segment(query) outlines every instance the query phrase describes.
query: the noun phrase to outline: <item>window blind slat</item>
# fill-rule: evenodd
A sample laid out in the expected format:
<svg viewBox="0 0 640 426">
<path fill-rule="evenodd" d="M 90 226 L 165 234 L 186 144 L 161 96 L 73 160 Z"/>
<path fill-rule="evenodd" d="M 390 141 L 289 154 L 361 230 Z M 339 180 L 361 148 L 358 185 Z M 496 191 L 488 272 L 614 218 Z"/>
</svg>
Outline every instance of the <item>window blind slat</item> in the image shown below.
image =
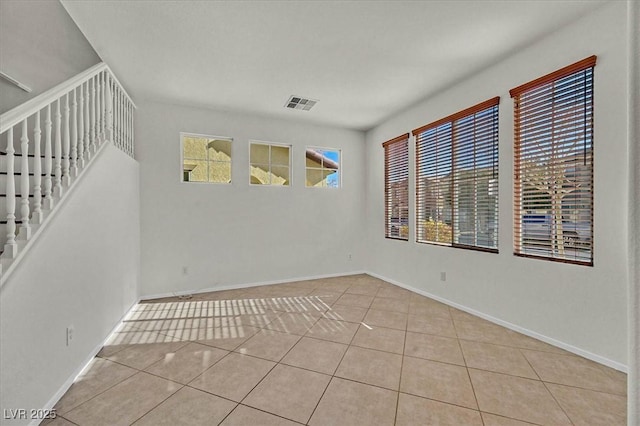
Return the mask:
<svg viewBox="0 0 640 426">
<path fill-rule="evenodd" d="M 408 204 L 409 200 L 408 193 L 408 142 L 409 134 L 404 134 L 388 141 L 382 144 L 384 148 L 385 168 L 385 237 L 390 238 L 404 240 L 408 240 L 408 216 L 409 208 Z"/>
<path fill-rule="evenodd" d="M 515 176 L 514 193 L 514 246 L 516 255 L 589 265 L 593 264 L 593 70 L 596 57 L 591 57 L 514 89 L 510 92 L 514 98 L 514 172 Z"/>
</svg>

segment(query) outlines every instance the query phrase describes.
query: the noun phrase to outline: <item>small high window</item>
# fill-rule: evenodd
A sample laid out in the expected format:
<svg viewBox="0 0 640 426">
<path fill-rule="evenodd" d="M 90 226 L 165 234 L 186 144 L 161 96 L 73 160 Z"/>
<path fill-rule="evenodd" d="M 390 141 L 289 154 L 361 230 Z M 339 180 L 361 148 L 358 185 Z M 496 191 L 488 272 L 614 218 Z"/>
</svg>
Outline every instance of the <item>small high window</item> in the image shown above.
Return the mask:
<svg viewBox="0 0 640 426">
<path fill-rule="evenodd" d="M 231 151 L 232 139 L 223 137 L 210 136 L 181 133 L 183 166 L 182 171 L 182 182 L 231 183 Z"/>
<path fill-rule="evenodd" d="M 341 185 L 340 164 L 341 150 L 312 147 L 308 147 L 306 151 L 306 187 L 316 187 L 339 188 Z"/>
<path fill-rule="evenodd" d="M 287 145 L 274 144 L 261 142 L 250 142 L 250 183 L 255 185 L 290 186 L 290 171 L 291 159 L 290 157 L 291 147 Z"/>
</svg>

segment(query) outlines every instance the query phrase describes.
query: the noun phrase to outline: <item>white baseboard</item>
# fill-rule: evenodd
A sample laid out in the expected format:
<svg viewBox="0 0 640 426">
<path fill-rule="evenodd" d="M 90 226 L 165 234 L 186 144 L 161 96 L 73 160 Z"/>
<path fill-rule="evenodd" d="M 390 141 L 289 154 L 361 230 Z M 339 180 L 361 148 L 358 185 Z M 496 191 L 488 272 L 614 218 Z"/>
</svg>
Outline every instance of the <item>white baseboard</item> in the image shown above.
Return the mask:
<svg viewBox="0 0 640 426">
<path fill-rule="evenodd" d="M 522 327 L 489 315 L 441 297 L 378 274 L 370 272 L 366 272 L 367 274 L 406 289 L 413 292 L 430 298 L 481 318 L 501 326 L 536 339 L 598 363 L 612 368 L 622 372 L 627 373 L 628 367 L 624 364 L 609 359 L 580 348 L 571 345 Z"/>
<path fill-rule="evenodd" d="M 182 295 L 191 295 L 216 291 L 233 290 L 268 285 L 281 284 L 298 281 L 305 281 L 317 279 L 329 278 L 354 275 L 363 274 L 367 274 L 367 271 L 350 271 L 352 272 L 347 272 L 300 277 L 294 277 L 285 279 L 265 281 L 227 285 L 218 286 L 209 288 L 158 294 L 141 296 L 141 300 L 148 300 L 169 297 L 174 297 Z"/>
<path fill-rule="evenodd" d="M 64 383 L 54 395 L 46 404 L 43 408 L 45 412 L 53 409 L 55 405 L 69 389 L 75 381 L 87 368 L 106 343 L 117 330 L 130 313 L 133 308 L 139 303 L 139 299 L 132 304 L 103 340 L 91 351 L 88 357 L 86 357 L 84 361 Z M 39 419 L 28 423 L 31 425 L 37 425 L 43 420 Z"/>
</svg>

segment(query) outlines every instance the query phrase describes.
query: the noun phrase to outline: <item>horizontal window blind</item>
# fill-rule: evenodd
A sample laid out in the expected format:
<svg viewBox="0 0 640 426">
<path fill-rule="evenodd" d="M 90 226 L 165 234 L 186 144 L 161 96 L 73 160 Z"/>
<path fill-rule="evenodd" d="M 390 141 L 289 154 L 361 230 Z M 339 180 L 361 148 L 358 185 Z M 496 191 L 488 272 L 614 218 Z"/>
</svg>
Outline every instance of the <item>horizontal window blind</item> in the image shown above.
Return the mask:
<svg viewBox="0 0 640 426">
<path fill-rule="evenodd" d="M 514 100 L 514 247 L 516 255 L 589 265 L 593 265 L 593 71 L 597 57 L 593 56 L 514 89 L 510 92 Z"/>
<path fill-rule="evenodd" d="M 408 144 L 409 134 L 407 133 L 383 143 L 384 151 L 385 177 L 385 237 L 404 240 L 408 240 L 409 230 L 409 200 L 408 193 L 409 189 L 408 184 L 409 175 L 408 164 Z"/>
<path fill-rule="evenodd" d="M 498 234 L 498 112 L 499 96 L 412 131 L 416 138 L 416 238 L 418 242 L 432 243 L 497 252 Z"/>
</svg>

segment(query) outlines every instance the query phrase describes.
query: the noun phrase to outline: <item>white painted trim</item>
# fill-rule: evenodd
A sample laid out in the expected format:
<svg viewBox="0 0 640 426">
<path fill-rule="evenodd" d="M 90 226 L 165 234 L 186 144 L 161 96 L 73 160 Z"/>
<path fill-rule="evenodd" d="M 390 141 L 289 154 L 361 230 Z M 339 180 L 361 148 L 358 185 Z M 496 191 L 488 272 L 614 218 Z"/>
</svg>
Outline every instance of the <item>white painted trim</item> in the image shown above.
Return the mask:
<svg viewBox="0 0 640 426">
<path fill-rule="evenodd" d="M 131 312 L 140 301 L 138 298 L 128 309 L 107 335 L 90 353 L 90 354 L 84 361 L 79 368 L 75 370 L 46 404 L 43 408 L 43 410 L 49 410 L 53 409 L 55 405 L 65 394 L 76 380 L 88 367 L 93 360 L 111 337 L 120 327 L 125 320 L 130 314 Z M 35 426 L 39 424 L 43 420 L 39 419 L 35 419 L 28 424 Z"/>
<path fill-rule="evenodd" d="M 7 130 L 63 96 L 78 87 L 89 79 L 105 70 L 109 72 L 110 76 L 119 87 L 133 107 L 137 108 L 124 88 L 108 65 L 103 62 L 101 62 L 65 81 L 45 92 L 6 112 L 0 115 L 0 135 Z"/>
<path fill-rule="evenodd" d="M 557 340 L 525 328 L 494 317 L 483 313 L 441 297 L 413 287 L 389 278 L 368 271 L 367 274 L 383 280 L 418 294 L 422 295 L 481 318 L 501 326 L 544 342 L 567 351 L 612 368 L 622 372 L 627 372 L 627 366 L 623 364 Z"/>
<path fill-rule="evenodd" d="M 32 89 L 24 84 L 20 82 L 16 79 L 7 74 L 7 73 L 0 71 L 0 77 L 11 83 L 24 91 L 29 93 L 32 92 Z"/>
<path fill-rule="evenodd" d="M 640 113 L 640 56 L 637 51 L 640 47 L 640 5 L 637 0 L 631 0 L 627 2 L 628 60 L 627 80 L 628 88 L 628 117 L 628 134 L 627 138 L 628 148 L 629 189 L 628 194 L 628 288 L 627 292 L 628 358 L 629 365 L 627 383 L 627 393 L 628 397 L 627 416 L 629 425 L 640 425 L 640 208 L 637 204 L 640 200 L 640 172 L 638 168 L 640 161 L 640 123 L 638 117 Z"/>
<path fill-rule="evenodd" d="M 191 290 L 151 295 L 141 296 L 140 300 L 149 300 L 168 297 L 174 297 L 184 295 L 189 295 L 212 292 L 217 291 L 241 289 L 267 285 L 272 285 L 311 280 L 347 276 L 362 274 L 369 274 L 365 271 L 352 271 L 348 272 L 302 277 L 297 277 L 278 280 L 273 280 L 249 283 L 234 284 L 195 290 Z"/>
</svg>

